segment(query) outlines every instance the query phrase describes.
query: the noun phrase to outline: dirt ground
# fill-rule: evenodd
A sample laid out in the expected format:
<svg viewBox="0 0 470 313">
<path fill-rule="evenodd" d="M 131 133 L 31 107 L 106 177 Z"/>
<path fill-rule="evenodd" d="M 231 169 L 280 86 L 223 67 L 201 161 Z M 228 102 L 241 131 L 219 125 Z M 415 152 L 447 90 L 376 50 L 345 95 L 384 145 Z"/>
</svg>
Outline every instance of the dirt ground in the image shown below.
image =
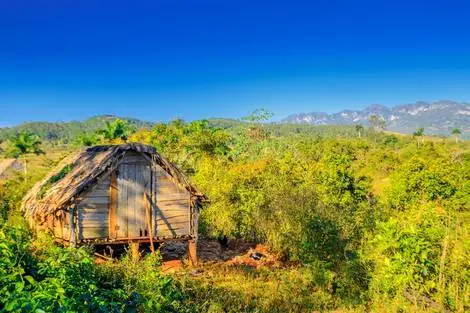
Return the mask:
<svg viewBox="0 0 470 313">
<path fill-rule="evenodd" d="M 254 268 L 267 267 L 278 267 L 282 265 L 279 257 L 269 252 L 265 245 L 255 244 L 240 240 L 229 240 L 223 245 L 217 240 L 199 238 L 197 246 L 198 258 L 199 262 L 198 267 L 202 267 L 205 265 L 215 265 L 222 264 L 226 266 L 246 266 Z M 162 244 L 158 248 L 163 259 L 161 268 L 163 272 L 174 272 L 189 267 L 189 262 L 187 254 L 187 242 L 171 241 Z M 119 247 L 117 246 L 111 251 L 105 247 L 96 250 L 97 254 L 95 260 L 97 264 L 112 260 L 111 256 L 117 258 L 125 253 L 127 248 L 126 246 Z M 141 254 L 150 253 L 150 247 L 145 245 L 141 245 Z"/>
<path fill-rule="evenodd" d="M 240 240 L 229 240 L 224 248 L 219 241 L 206 239 L 203 238 L 198 240 L 197 248 L 199 261 L 201 265 L 218 263 L 227 265 L 240 266 L 247 266 L 255 268 L 266 267 L 277 267 L 281 264 L 279 257 L 269 252 L 264 245 L 251 243 Z M 163 258 L 162 271 L 167 272 L 177 271 L 184 268 L 187 263 L 187 244 L 180 242 L 167 242 L 160 247 L 160 252 Z"/>
</svg>

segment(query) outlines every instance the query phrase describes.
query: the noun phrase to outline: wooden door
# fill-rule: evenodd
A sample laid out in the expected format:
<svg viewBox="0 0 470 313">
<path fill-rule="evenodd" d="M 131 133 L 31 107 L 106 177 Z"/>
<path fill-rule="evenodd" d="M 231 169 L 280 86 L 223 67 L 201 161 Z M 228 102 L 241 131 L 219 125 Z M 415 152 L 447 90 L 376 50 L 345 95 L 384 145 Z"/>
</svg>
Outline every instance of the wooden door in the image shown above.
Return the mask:
<svg viewBox="0 0 470 313">
<path fill-rule="evenodd" d="M 151 194 L 151 168 L 149 164 L 143 163 L 124 163 L 119 166 L 117 178 L 117 201 L 115 233 L 117 239 L 128 238 L 133 238 L 148 237 L 150 233 L 148 227 L 148 216 L 146 211 L 147 207 L 145 193 Z"/>
</svg>

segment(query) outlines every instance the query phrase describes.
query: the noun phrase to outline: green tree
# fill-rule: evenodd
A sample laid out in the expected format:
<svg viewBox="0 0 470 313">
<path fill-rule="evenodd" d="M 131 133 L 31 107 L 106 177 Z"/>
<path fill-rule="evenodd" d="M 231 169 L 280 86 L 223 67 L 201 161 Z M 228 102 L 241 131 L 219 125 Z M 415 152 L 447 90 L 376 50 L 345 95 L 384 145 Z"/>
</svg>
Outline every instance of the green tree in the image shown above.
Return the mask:
<svg viewBox="0 0 470 313">
<path fill-rule="evenodd" d="M 413 137 L 417 138 L 417 145 L 419 149 L 420 145 L 420 144 L 424 144 L 424 128 L 420 127 L 413 133 Z"/>
<path fill-rule="evenodd" d="M 362 125 L 358 124 L 356 126 L 355 124 L 355 129 L 357 133 L 359 138 L 363 137 L 362 136 L 363 130 L 364 132 L 364 127 Z"/>
<path fill-rule="evenodd" d="M 458 143 L 460 138 L 461 132 L 461 130 L 457 128 L 454 128 L 452 131 L 452 135 L 454 135 L 456 143 Z"/>
<path fill-rule="evenodd" d="M 83 134 L 78 135 L 76 139 L 75 138 L 75 143 L 80 146 L 92 146 L 97 144 L 99 140 L 97 137 L 97 134 L 92 133 L 94 134 L 83 133 Z"/>
<path fill-rule="evenodd" d="M 378 127 L 379 120 L 379 116 L 374 114 L 372 115 L 370 115 L 368 119 L 370 125 L 375 129 L 379 128 Z"/>
<path fill-rule="evenodd" d="M 38 154 L 45 153 L 41 149 L 41 141 L 37 135 L 32 133 L 26 132 L 22 132 L 18 134 L 13 138 L 9 140 L 9 144 L 6 155 L 16 158 L 23 156 L 24 170 L 25 176 L 27 172 L 27 160 L 25 154 L 29 153 L 33 153 Z"/>
<path fill-rule="evenodd" d="M 9 141 L 8 155 L 16 158 L 22 155 L 29 153 L 39 154 L 44 152 L 40 149 L 41 141 L 38 136 L 32 133 L 26 132 L 21 132 Z"/>
<path fill-rule="evenodd" d="M 135 128 L 126 120 L 117 119 L 112 122 L 106 121 L 106 125 L 105 128 L 97 131 L 97 134 L 102 137 L 103 141 L 111 142 L 117 140 L 121 140 L 126 142 L 129 136 L 135 132 Z"/>
<path fill-rule="evenodd" d="M 249 124 L 246 130 L 247 136 L 259 142 L 268 138 L 269 134 L 268 130 L 262 125 L 274 116 L 274 114 L 264 109 L 258 109 L 248 116 L 241 119 Z"/>
</svg>

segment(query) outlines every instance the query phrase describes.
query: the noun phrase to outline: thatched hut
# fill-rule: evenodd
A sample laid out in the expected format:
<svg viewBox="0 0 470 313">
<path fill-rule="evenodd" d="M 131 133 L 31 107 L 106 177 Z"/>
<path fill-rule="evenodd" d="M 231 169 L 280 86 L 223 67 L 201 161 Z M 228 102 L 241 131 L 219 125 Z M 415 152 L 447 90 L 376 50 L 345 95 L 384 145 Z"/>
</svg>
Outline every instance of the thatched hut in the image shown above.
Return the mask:
<svg viewBox="0 0 470 313">
<path fill-rule="evenodd" d="M 56 238 L 71 245 L 86 243 L 99 244 L 155 242 L 178 239 L 193 242 L 198 238 L 198 214 L 201 203 L 207 198 L 192 186 L 178 168 L 159 154 L 152 146 L 130 143 L 122 145 L 95 146 L 82 151 L 65 159 L 44 179 L 35 185 L 23 200 L 22 207 L 28 220 L 33 228 L 49 228 Z"/>
</svg>

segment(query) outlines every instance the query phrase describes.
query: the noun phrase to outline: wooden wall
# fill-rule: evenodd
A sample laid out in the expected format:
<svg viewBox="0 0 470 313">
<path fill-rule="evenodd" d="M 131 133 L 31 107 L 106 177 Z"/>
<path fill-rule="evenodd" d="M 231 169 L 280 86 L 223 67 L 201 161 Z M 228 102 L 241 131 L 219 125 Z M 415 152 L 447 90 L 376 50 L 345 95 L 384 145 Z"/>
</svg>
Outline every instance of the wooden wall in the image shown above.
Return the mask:
<svg viewBox="0 0 470 313">
<path fill-rule="evenodd" d="M 56 238 L 60 238 L 64 240 L 69 240 L 70 238 L 70 230 L 69 228 L 70 212 L 60 211 L 53 218 L 53 223 L 52 227 L 54 235 Z"/>
<path fill-rule="evenodd" d="M 129 203 L 129 199 L 141 199 L 140 195 L 136 196 L 136 190 L 128 191 L 129 187 L 123 188 L 134 184 L 120 184 L 118 180 L 128 176 L 113 174 L 101 178 L 86 192 L 77 199 L 78 240 L 91 239 L 115 240 L 129 236 L 139 234 L 134 230 L 130 229 L 138 224 L 140 228 L 146 229 L 145 216 L 140 217 L 128 212 L 137 212 L 129 207 L 126 219 L 116 211 L 121 210 L 124 206 L 128 207 L 131 203 L 137 203 L 136 200 Z M 142 180 L 148 181 L 144 178 L 151 174 L 150 182 L 153 200 L 156 204 L 150 209 L 153 215 L 154 237 L 161 239 L 174 238 L 191 235 L 190 228 L 191 217 L 190 200 L 190 194 L 186 189 L 181 187 L 159 166 L 154 164 L 152 168 L 146 158 L 136 153 L 129 153 L 121 162 L 120 168 L 127 171 L 130 164 L 148 164 L 148 173 L 143 173 Z M 65 218 L 65 224 L 53 232 L 63 235 L 65 239 L 69 240 L 68 218 Z M 119 225 L 119 230 L 114 230 L 114 225 L 123 224 L 127 225 Z M 126 198 L 125 205 L 118 205 L 119 201 L 123 203 Z M 127 231 L 123 232 L 124 226 Z M 154 173 L 150 173 L 151 168 Z"/>
<path fill-rule="evenodd" d="M 166 172 L 159 166 L 155 166 L 156 180 L 157 226 L 157 237 L 164 238 L 171 238 L 190 235 L 190 193 L 185 189 L 176 184 Z"/>
<path fill-rule="evenodd" d="M 81 197 L 77 199 L 78 240 L 84 239 L 107 238 L 109 233 L 109 215 L 108 215 L 110 203 L 110 198 L 109 196 L 111 180 L 109 174 L 104 177 L 101 177 L 95 185 Z"/>
</svg>

